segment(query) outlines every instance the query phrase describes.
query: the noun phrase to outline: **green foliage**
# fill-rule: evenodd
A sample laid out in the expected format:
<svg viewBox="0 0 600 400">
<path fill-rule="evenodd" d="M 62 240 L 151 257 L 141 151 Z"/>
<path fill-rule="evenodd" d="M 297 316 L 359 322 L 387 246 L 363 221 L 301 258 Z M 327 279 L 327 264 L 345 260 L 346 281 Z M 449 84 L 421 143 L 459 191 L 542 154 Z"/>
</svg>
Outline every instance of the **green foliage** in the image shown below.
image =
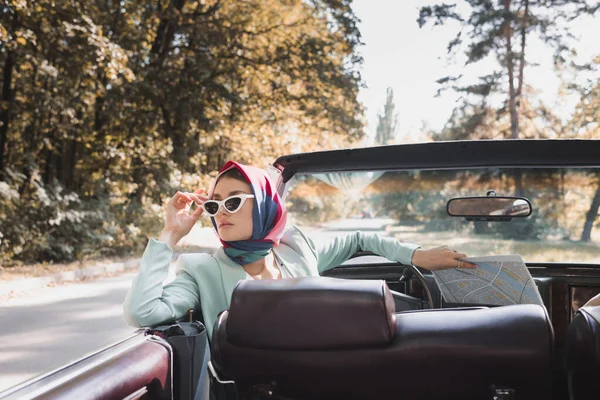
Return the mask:
<svg viewBox="0 0 600 400">
<path fill-rule="evenodd" d="M 158 215 L 133 207 L 119 211 L 119 207 L 109 207 L 107 200 L 98 200 L 82 202 L 77 194 L 65 190 L 60 184 L 45 185 L 37 179 L 31 182 L 31 189 L 22 196 L 14 189 L 25 176 L 11 174 L 10 182 L 0 182 L 0 214 L 3 224 L 0 233 L 0 263 L 7 266 L 16 263 L 35 263 L 41 260 L 53 262 L 72 261 L 85 258 L 127 254 L 135 250 L 139 250 L 146 240 L 146 235 L 141 233 L 156 234 L 160 228 L 161 220 Z"/>
<path fill-rule="evenodd" d="M 160 228 L 160 211 L 166 199 L 178 189 L 191 190 L 208 185 L 211 175 L 229 158 L 263 167 L 281 154 L 333 147 L 346 147 L 363 136 L 362 107 L 356 99 L 361 82 L 357 69 L 362 61 L 356 50 L 361 43 L 351 1 L 215 0 L 120 1 L 10 0 L 0 5 L 0 196 L 2 265 L 20 262 L 71 260 L 82 257 L 133 251 Z"/>
</svg>

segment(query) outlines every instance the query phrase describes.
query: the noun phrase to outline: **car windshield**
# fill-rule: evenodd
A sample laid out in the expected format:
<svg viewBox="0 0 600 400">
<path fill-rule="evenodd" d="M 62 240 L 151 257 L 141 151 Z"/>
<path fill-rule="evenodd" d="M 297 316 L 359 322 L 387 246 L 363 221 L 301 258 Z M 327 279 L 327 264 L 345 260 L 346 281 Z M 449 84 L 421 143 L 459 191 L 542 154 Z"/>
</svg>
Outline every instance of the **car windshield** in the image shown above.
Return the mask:
<svg viewBox="0 0 600 400">
<path fill-rule="evenodd" d="M 600 180 L 600 169 L 546 168 L 526 169 L 483 168 L 479 169 L 444 170 L 373 171 L 296 175 L 288 182 L 286 200 L 290 222 L 308 231 L 322 229 L 336 232 L 356 229 L 382 231 L 402 241 L 416 243 L 425 247 L 443 245 L 459 248 L 470 256 L 480 256 L 506 254 L 520 254 L 526 262 L 593 263 L 600 263 L 600 230 L 592 229 L 595 216 L 588 211 L 600 200 L 598 187 Z M 447 201 L 457 197 L 484 196 L 492 190 L 499 196 L 514 196 L 525 197 L 531 202 L 533 210 L 529 217 L 513 219 L 509 221 L 469 221 L 465 218 L 449 216 L 446 210 Z"/>
</svg>

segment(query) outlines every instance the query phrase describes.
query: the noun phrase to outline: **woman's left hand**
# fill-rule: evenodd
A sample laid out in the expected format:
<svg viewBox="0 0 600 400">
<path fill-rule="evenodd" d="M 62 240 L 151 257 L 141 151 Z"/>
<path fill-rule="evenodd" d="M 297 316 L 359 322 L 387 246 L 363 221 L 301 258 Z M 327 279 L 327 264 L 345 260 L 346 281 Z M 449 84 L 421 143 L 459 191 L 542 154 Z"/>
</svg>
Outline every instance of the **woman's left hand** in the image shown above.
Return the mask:
<svg viewBox="0 0 600 400">
<path fill-rule="evenodd" d="M 418 249 L 413 253 L 412 262 L 413 265 L 429 270 L 433 271 L 454 268 L 463 268 L 472 269 L 477 268 L 477 265 L 463 261 L 467 256 L 450 248 L 447 246 L 441 246 L 429 249 Z"/>
</svg>

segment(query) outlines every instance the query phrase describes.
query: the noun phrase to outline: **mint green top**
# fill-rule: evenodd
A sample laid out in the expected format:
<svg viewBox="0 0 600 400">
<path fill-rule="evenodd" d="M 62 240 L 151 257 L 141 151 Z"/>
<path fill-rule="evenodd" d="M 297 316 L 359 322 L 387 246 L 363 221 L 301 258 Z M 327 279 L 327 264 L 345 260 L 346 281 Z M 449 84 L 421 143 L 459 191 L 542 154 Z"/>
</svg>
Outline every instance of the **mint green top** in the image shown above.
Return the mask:
<svg viewBox="0 0 600 400">
<path fill-rule="evenodd" d="M 127 294 L 123 307 L 125 320 L 130 324 L 137 327 L 146 327 L 169 323 L 184 316 L 191 309 L 201 307 L 207 329 L 210 336 L 218 314 L 229 307 L 231 296 L 235 286 L 242 279 L 252 279 L 242 267 L 225 255 L 222 246 L 214 254 L 194 253 L 181 255 L 176 262 L 176 279 L 163 287 L 163 281 L 167 278 L 173 250 L 165 243 L 151 238 L 140 261 L 140 270 Z M 297 227 L 293 226 L 286 231 L 280 243 L 273 250 L 283 278 L 314 276 L 340 265 L 360 250 L 372 252 L 388 259 L 406 264 L 411 264 L 413 252 L 420 246 L 407 243 L 402 243 L 392 238 L 372 233 L 355 232 L 337 237 L 318 246 Z"/>
</svg>

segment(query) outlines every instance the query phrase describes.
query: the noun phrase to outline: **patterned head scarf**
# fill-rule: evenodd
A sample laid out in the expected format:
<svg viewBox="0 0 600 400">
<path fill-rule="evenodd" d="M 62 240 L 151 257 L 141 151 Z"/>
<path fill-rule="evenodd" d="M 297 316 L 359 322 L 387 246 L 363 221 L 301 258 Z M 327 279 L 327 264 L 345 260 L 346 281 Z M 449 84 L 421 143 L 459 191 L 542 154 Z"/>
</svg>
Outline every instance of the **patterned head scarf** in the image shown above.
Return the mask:
<svg viewBox="0 0 600 400">
<path fill-rule="evenodd" d="M 266 257 L 274 246 L 278 245 L 283 233 L 287 219 L 287 213 L 284 205 L 268 173 L 259 168 L 228 161 L 222 168 L 209 190 L 208 197 L 212 198 L 217 181 L 224 173 L 234 168 L 238 169 L 250 185 L 254 199 L 252 218 L 253 226 L 252 236 L 249 240 L 235 241 L 225 241 L 220 239 L 227 256 L 237 263 L 243 265 L 251 263 Z M 210 218 L 218 235 L 218 230 L 214 217 Z"/>
</svg>

